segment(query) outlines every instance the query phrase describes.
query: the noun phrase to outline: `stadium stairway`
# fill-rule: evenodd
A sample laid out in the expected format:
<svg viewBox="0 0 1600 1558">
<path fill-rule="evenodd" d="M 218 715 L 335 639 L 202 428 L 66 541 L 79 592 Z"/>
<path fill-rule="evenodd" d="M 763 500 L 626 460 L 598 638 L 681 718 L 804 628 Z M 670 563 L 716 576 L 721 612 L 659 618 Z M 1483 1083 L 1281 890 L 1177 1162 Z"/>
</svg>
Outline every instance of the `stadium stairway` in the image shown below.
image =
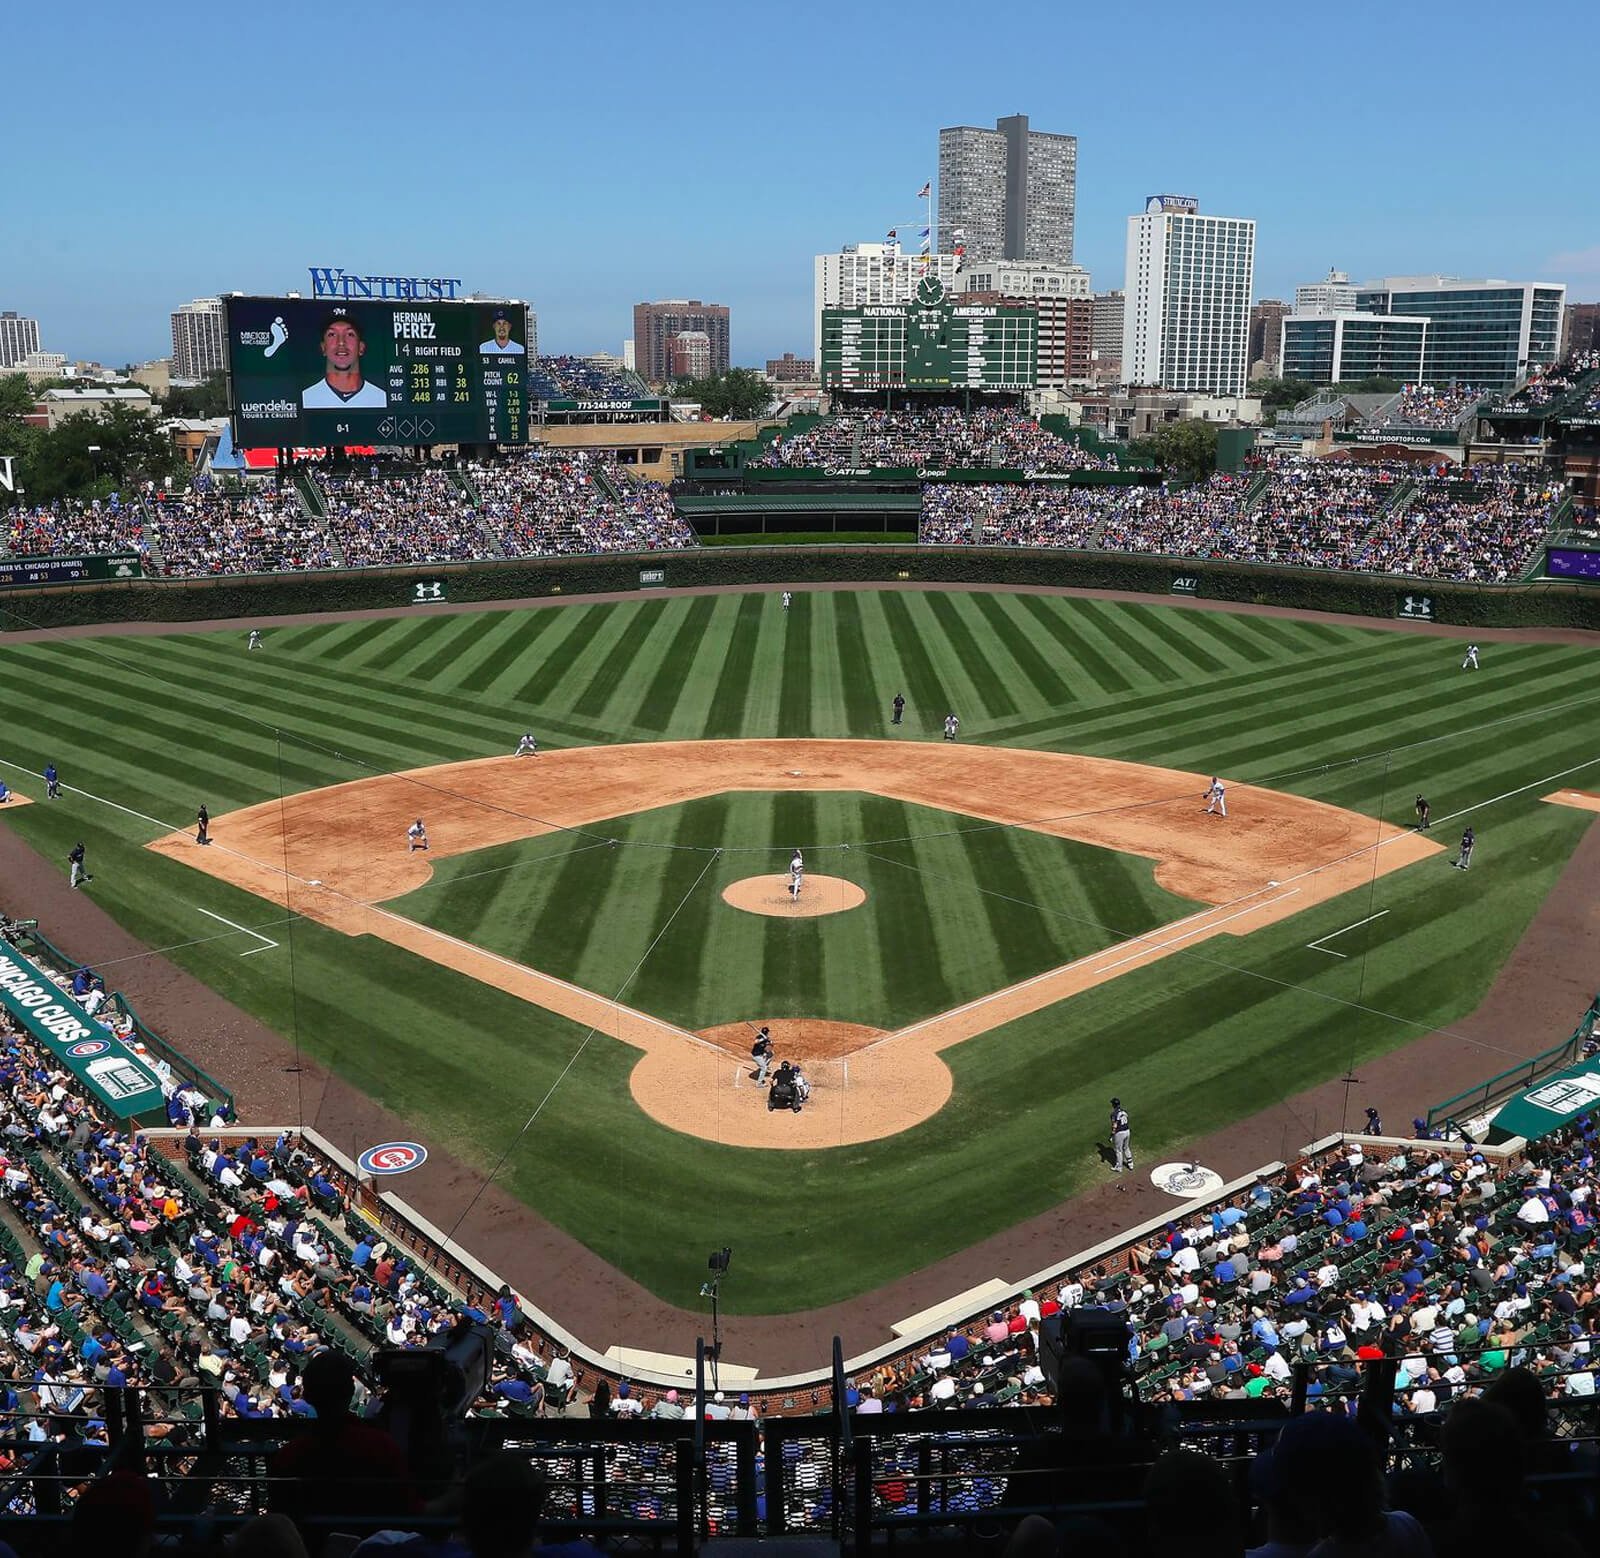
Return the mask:
<svg viewBox="0 0 1600 1558">
<path fill-rule="evenodd" d="M 462 493 L 473 512 L 476 528 L 489 550 L 489 555 L 496 558 L 503 558 L 507 556 L 500 537 L 486 519 L 482 517 L 482 497 L 466 472 L 458 470 L 451 473 L 452 478 Z"/>
<path fill-rule="evenodd" d="M 167 571 L 166 562 L 156 531 L 151 510 L 145 498 L 140 495 L 138 502 L 142 520 L 142 529 L 148 551 L 148 559 L 147 570 L 156 576 L 163 576 Z"/>
</svg>

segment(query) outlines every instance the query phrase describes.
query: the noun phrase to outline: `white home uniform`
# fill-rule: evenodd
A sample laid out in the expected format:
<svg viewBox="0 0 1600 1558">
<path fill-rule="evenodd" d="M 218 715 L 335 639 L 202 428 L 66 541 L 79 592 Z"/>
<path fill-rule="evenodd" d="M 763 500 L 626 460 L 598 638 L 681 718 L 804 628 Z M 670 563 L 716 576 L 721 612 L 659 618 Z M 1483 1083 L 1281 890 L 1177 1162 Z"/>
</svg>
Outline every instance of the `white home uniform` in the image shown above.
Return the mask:
<svg viewBox="0 0 1600 1558">
<path fill-rule="evenodd" d="M 324 377 L 302 393 L 302 406 L 306 409 L 340 409 L 344 408 L 373 409 L 385 408 L 388 404 L 386 391 L 372 381 L 364 381 L 358 390 L 349 395 L 344 395 L 334 390 Z"/>
<path fill-rule="evenodd" d="M 1208 801 L 1205 811 L 1207 814 L 1218 813 L 1224 817 L 1228 816 L 1225 795 L 1225 787 L 1218 777 L 1214 777 L 1210 785 L 1204 793 Z"/>
</svg>

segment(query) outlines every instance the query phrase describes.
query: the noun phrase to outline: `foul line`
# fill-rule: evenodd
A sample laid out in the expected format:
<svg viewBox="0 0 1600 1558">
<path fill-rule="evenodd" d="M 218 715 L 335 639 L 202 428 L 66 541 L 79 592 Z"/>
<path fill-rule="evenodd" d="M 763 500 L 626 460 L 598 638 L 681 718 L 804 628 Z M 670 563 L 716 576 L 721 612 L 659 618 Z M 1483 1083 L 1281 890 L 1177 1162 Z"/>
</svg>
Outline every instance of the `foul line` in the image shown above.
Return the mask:
<svg viewBox="0 0 1600 1558">
<path fill-rule="evenodd" d="M 281 944 L 265 937 L 253 930 L 216 913 L 197 907 L 197 912 L 232 927 L 236 931 L 249 935 L 263 944 L 238 955 L 242 957 L 255 955 L 263 951 L 275 949 Z"/>
<path fill-rule="evenodd" d="M 1318 950 L 1339 958 L 1345 958 L 1349 955 L 1334 951 L 1321 945 L 1326 941 L 1370 923 L 1392 911 L 1385 909 L 1333 932 L 1307 945 L 1307 950 Z"/>
</svg>

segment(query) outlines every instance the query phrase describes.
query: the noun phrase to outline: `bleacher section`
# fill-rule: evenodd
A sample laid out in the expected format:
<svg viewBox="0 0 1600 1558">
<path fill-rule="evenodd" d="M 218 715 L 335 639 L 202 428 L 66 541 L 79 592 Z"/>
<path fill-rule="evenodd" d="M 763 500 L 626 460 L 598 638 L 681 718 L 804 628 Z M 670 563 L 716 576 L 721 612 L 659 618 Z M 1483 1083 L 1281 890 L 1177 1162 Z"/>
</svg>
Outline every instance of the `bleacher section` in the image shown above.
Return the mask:
<svg viewBox="0 0 1600 1558">
<path fill-rule="evenodd" d="M 652 393 L 636 373 L 575 356 L 541 356 L 535 359 L 530 377 L 532 398 L 536 401 L 567 400 L 631 400 L 648 398 Z"/>
<path fill-rule="evenodd" d="M 757 466 L 836 473 L 868 469 L 905 469 L 940 472 L 958 469 L 1016 470 L 1033 474 L 1116 468 L 1114 459 L 1091 454 L 1076 443 L 1055 436 L 1021 413 L 1002 408 L 969 411 L 947 407 L 890 411 L 873 409 L 840 413 L 792 435 L 775 439 L 752 463 Z"/>
<path fill-rule="evenodd" d="M 377 473 L 312 473 L 341 562 L 354 566 L 473 560 L 500 555 L 479 523 L 466 488 L 453 473 L 438 470 L 387 477 Z"/>
<path fill-rule="evenodd" d="M 320 521 L 308 513 L 294 489 L 258 488 L 245 493 L 212 489 L 153 494 L 146 499 L 151 521 L 151 548 L 159 553 L 159 571 L 172 576 L 194 577 L 319 569 L 337 566 L 340 558 Z"/>
<path fill-rule="evenodd" d="M 1400 465 L 1290 460 L 1271 463 L 1264 475 L 1218 475 L 1192 489 L 1083 488 L 1061 485 L 927 484 L 919 539 L 928 544 L 1050 546 L 1291 565 L 1479 582 L 1509 582 L 1525 575 L 1566 498 L 1562 486 L 1518 465 L 1418 469 Z"/>
</svg>

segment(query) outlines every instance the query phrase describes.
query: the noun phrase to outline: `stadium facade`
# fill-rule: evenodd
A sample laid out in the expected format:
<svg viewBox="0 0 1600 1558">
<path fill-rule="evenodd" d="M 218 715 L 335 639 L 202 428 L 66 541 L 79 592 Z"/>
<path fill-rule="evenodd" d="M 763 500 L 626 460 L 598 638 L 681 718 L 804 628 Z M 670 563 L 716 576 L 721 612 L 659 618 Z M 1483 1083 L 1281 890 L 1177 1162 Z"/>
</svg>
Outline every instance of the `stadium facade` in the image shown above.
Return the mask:
<svg viewBox="0 0 1600 1558">
<path fill-rule="evenodd" d="M 209 297 L 194 300 L 171 313 L 171 332 L 173 349 L 171 375 L 174 380 L 196 382 L 225 371 L 227 366 L 226 333 L 223 304 L 221 298 Z"/>
<path fill-rule="evenodd" d="M 1190 197 L 1150 196 L 1142 213 L 1128 219 L 1126 259 L 1123 381 L 1131 385 L 1158 386 L 1171 391 L 1243 396 L 1247 384 L 1249 321 L 1253 281 L 1255 220 L 1201 214 Z"/>
</svg>

